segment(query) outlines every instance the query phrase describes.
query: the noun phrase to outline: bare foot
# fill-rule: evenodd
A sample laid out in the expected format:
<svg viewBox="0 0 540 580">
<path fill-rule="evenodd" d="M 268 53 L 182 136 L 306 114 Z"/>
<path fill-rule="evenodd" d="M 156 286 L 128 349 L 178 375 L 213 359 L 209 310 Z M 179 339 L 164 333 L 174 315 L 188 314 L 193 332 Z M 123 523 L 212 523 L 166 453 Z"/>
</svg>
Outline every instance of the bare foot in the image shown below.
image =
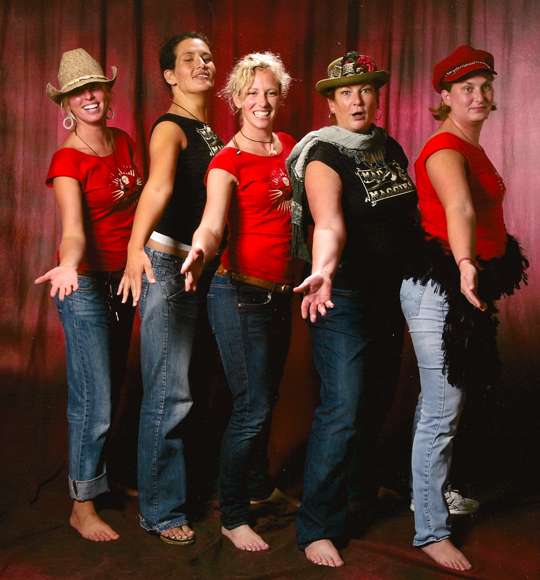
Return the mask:
<svg viewBox="0 0 540 580">
<path fill-rule="evenodd" d="M 96 513 L 94 505 L 92 501 L 82 501 L 84 502 L 75 501 L 70 519 L 70 524 L 81 534 L 83 538 L 93 541 L 106 541 L 117 540 L 120 536 L 107 524 Z"/>
<path fill-rule="evenodd" d="M 161 538 L 166 542 L 166 538 L 173 541 L 167 543 L 187 543 L 191 539 L 195 540 L 195 533 L 187 524 L 182 526 L 178 526 L 175 528 L 171 528 L 160 533 Z"/>
<path fill-rule="evenodd" d="M 330 540 L 325 539 L 312 542 L 305 550 L 306 557 L 312 562 L 319 565 L 323 565 L 333 567 L 339 567 L 344 565 L 344 562 L 341 558 L 338 551 Z"/>
<path fill-rule="evenodd" d="M 422 550 L 436 562 L 441 565 L 455 570 L 464 571 L 471 570 L 473 567 L 464 555 L 453 545 L 449 539 L 445 539 L 439 542 L 435 542 L 421 547 Z"/>
<path fill-rule="evenodd" d="M 242 550 L 249 551 L 264 551 L 269 549 L 270 547 L 259 535 L 255 533 L 249 525 L 246 524 L 234 529 L 229 530 L 222 526 L 222 533 L 231 540 L 236 547 Z"/>
</svg>

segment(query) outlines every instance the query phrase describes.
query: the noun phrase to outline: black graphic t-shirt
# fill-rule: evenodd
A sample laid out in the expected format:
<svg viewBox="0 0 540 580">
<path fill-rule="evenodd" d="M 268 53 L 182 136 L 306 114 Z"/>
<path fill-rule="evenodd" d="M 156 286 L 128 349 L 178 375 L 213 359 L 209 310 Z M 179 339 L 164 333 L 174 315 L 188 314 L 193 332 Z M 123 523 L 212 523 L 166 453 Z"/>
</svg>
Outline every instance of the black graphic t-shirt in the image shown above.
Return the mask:
<svg viewBox="0 0 540 580">
<path fill-rule="evenodd" d="M 208 125 L 198 120 L 167 113 L 159 118 L 154 125 L 152 131 L 161 122 L 170 121 L 182 128 L 187 138 L 187 147 L 179 152 L 177 162 L 172 195 L 159 223 L 154 231 L 167 236 L 183 244 L 190 245 L 194 231 L 199 227 L 206 202 L 206 187 L 204 183 L 204 178 L 210 162 L 215 155 L 223 148 L 223 144 L 219 138 Z"/>
<path fill-rule="evenodd" d="M 343 185 L 342 196 L 342 208 L 347 234 L 347 238 L 333 284 L 335 288 L 358 289 L 388 283 L 396 284 L 401 281 L 406 256 L 417 230 L 414 213 L 418 201 L 415 187 L 407 173 L 408 161 L 401 147 L 394 139 L 387 135 L 383 146 L 370 151 L 352 150 L 320 141 L 310 152 L 308 162 L 316 160 L 327 165 L 339 174 Z"/>
</svg>

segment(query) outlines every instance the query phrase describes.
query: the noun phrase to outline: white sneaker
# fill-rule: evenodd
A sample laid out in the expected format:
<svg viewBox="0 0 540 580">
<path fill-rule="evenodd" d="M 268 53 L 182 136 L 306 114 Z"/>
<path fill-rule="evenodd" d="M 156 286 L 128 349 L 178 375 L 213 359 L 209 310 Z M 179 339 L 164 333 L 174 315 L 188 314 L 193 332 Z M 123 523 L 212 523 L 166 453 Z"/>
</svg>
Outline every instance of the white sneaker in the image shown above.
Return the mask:
<svg viewBox="0 0 540 580">
<path fill-rule="evenodd" d="M 450 514 L 455 515 L 465 515 L 474 513 L 478 510 L 480 505 L 478 501 L 470 498 L 466 498 L 461 495 L 458 490 L 451 489 L 445 492 L 445 496 L 448 506 Z M 410 509 L 414 512 L 414 499 L 411 499 Z"/>
</svg>

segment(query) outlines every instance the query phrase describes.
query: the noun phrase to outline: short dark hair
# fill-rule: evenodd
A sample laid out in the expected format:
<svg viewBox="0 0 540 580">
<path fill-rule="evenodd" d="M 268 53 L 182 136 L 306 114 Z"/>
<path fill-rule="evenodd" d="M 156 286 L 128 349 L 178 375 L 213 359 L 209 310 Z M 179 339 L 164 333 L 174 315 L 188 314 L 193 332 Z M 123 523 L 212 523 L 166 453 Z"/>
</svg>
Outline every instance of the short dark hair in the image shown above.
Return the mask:
<svg viewBox="0 0 540 580">
<path fill-rule="evenodd" d="M 174 70 L 176 62 L 176 48 L 178 44 L 187 39 L 200 39 L 207 45 L 210 50 L 212 50 L 212 46 L 210 41 L 204 34 L 193 31 L 188 31 L 174 37 L 165 43 L 162 47 L 159 54 L 159 62 L 162 75 L 167 70 Z M 165 82 L 170 92 L 171 90 L 170 86 L 165 80 Z"/>
</svg>

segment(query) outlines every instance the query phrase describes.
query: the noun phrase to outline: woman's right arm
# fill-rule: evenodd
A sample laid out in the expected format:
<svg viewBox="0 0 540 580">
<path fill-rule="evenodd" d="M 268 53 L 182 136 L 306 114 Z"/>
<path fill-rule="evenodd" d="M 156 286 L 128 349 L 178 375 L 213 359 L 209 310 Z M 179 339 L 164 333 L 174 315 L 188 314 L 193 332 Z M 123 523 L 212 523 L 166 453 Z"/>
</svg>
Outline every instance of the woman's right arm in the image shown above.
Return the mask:
<svg viewBox="0 0 540 580">
<path fill-rule="evenodd" d="M 312 322 L 316 321 L 318 311 L 322 316 L 326 315 L 326 308 L 333 308 L 331 297 L 332 281 L 338 265 L 346 238 L 346 230 L 341 207 L 342 182 L 339 174 L 325 164 L 319 161 L 312 161 L 307 166 L 305 178 L 305 187 L 311 213 L 315 224 L 313 238 L 313 262 L 311 275 L 300 285 L 293 290 L 297 292 L 304 292 L 301 310 L 304 320 L 309 316 Z"/>
<path fill-rule="evenodd" d="M 219 247 L 223 235 L 233 187 L 239 183 L 234 176 L 224 169 L 214 168 L 209 171 L 207 179 L 207 199 L 202 219 L 198 228 L 194 233 L 192 241 L 192 247 L 180 270 L 185 276 L 185 285 L 186 291 L 195 290 L 197 283 L 205 264 L 213 258 Z"/>
<path fill-rule="evenodd" d="M 78 278 L 77 269 L 84 257 L 86 245 L 86 240 L 84 231 L 82 201 L 82 191 L 79 183 L 75 178 L 64 176 L 54 177 L 53 184 L 56 200 L 60 211 L 62 226 L 62 237 L 59 250 L 60 264 L 35 280 L 36 285 L 51 281 L 51 287 L 50 294 L 52 298 L 58 293 L 60 301 L 78 289 Z"/>
<path fill-rule="evenodd" d="M 144 250 L 145 245 L 160 219 L 171 197 L 174 183 L 177 159 L 179 151 L 187 146 L 187 140 L 185 134 L 181 128 L 172 122 L 162 122 L 155 127 L 150 142 L 150 175 L 141 195 L 136 212 L 128 248 L 127 262 L 124 275 L 119 286 L 118 293 L 123 295 L 122 302 L 127 302 L 131 290 L 134 307 L 139 302 L 142 286 L 142 277 L 145 272 L 149 283 L 155 283 L 152 266 Z"/>
<path fill-rule="evenodd" d="M 426 170 L 429 178 L 445 210 L 448 237 L 451 250 L 460 270 L 461 284 L 461 291 L 472 305 L 483 311 L 488 307 L 478 296 L 478 273 L 475 265 L 476 255 L 476 216 L 468 183 L 464 156 L 456 150 L 450 149 L 443 149 L 432 154 L 426 161 Z"/>
</svg>

